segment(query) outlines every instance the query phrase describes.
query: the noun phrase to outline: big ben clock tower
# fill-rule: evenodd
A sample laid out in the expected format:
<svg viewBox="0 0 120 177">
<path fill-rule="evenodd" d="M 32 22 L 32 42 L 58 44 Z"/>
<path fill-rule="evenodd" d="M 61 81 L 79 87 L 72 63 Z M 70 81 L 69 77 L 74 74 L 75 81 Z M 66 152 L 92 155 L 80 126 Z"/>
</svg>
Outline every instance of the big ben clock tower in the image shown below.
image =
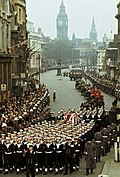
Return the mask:
<svg viewBox="0 0 120 177">
<path fill-rule="evenodd" d="M 59 13 L 57 16 L 56 22 L 57 32 L 57 38 L 60 40 L 64 40 L 68 39 L 68 19 L 67 15 L 65 11 L 65 7 L 63 1 L 64 0 L 62 0 Z"/>
</svg>

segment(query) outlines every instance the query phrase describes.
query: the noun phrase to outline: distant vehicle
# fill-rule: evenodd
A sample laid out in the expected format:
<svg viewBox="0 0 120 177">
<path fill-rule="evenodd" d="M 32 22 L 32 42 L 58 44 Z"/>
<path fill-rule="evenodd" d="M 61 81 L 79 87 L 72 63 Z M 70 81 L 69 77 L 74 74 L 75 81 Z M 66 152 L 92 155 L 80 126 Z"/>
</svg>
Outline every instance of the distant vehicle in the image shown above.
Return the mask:
<svg viewBox="0 0 120 177">
<path fill-rule="evenodd" d="M 82 79 L 83 71 L 84 70 L 78 69 L 72 69 L 69 73 L 69 77 L 71 81 L 74 80 L 78 79 Z"/>
</svg>

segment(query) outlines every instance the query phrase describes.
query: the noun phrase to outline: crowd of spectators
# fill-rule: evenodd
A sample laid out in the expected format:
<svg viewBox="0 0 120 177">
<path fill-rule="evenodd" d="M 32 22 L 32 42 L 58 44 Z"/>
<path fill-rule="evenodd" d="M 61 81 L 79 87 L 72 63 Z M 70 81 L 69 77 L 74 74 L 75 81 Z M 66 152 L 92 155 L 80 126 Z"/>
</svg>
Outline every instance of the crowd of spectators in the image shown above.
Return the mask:
<svg viewBox="0 0 120 177">
<path fill-rule="evenodd" d="M 120 83 L 117 82 L 117 81 L 110 78 L 106 75 L 102 76 L 98 75 L 94 70 L 90 70 L 90 71 L 85 72 L 85 75 L 84 76 L 90 80 L 93 84 L 95 86 L 100 89 L 104 92 L 112 96 L 116 97 L 117 100 L 120 100 Z"/>
<path fill-rule="evenodd" d="M 92 86 L 89 82 L 89 84 L 86 83 L 84 79 L 77 79 L 75 83 L 75 89 L 77 89 L 80 93 L 81 91 L 81 95 L 84 96 L 85 99 L 89 102 L 93 103 L 94 106 L 103 106 L 104 108 L 104 98 L 101 91 L 99 91 L 101 90 L 97 88 Z"/>
<path fill-rule="evenodd" d="M 39 88 L 35 88 L 37 87 L 37 81 L 33 80 L 29 83 L 29 87 L 26 93 L 17 97 L 14 96 L 10 98 L 2 106 L 0 110 L 0 133 L 4 133 L 16 131 L 20 131 L 18 130 L 25 128 L 23 127 L 28 127 L 32 124 L 34 124 L 37 122 L 39 122 L 47 117 L 50 113 L 50 109 L 49 105 L 50 101 L 50 97 L 49 92 L 45 85 L 39 85 Z"/>
</svg>

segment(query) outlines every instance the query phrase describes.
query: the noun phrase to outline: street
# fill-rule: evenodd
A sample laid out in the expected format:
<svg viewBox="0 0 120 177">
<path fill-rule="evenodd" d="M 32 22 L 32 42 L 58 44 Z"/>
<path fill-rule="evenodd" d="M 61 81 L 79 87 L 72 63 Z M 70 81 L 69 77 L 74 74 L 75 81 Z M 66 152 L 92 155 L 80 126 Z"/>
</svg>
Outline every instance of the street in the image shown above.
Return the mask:
<svg viewBox="0 0 120 177">
<path fill-rule="evenodd" d="M 57 72 L 55 70 L 53 71 L 49 71 L 46 73 L 41 74 L 41 82 L 45 84 L 49 90 L 50 91 L 51 105 L 50 105 L 53 112 L 55 112 L 55 114 L 62 109 L 63 106 L 66 109 L 70 107 L 71 108 L 75 107 L 78 110 L 81 103 L 85 101 L 83 95 L 82 97 L 79 91 L 75 90 L 75 81 L 70 81 L 69 77 L 57 76 L 56 75 Z M 106 94 L 104 94 L 105 104 L 105 109 L 106 109 L 110 110 L 112 103 L 112 102 L 114 99 L 114 98 Z M 53 91 L 56 90 L 56 95 L 57 97 L 56 102 L 53 102 L 52 97 Z"/>
</svg>

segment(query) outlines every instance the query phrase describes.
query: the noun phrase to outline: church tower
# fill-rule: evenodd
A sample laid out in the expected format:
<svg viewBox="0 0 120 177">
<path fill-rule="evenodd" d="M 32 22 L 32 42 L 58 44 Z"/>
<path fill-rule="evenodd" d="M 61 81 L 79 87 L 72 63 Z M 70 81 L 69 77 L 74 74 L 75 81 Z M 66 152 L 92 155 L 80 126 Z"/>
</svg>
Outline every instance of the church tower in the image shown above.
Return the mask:
<svg viewBox="0 0 120 177">
<path fill-rule="evenodd" d="M 62 0 L 59 13 L 57 16 L 56 22 L 57 34 L 57 38 L 60 40 L 64 40 L 68 39 L 68 18 L 66 13 L 64 4 L 63 0 Z"/>
<path fill-rule="evenodd" d="M 96 45 L 98 41 L 97 38 L 97 33 L 94 20 L 94 16 L 93 19 L 90 33 L 90 39 L 92 43 L 96 43 Z"/>
</svg>

